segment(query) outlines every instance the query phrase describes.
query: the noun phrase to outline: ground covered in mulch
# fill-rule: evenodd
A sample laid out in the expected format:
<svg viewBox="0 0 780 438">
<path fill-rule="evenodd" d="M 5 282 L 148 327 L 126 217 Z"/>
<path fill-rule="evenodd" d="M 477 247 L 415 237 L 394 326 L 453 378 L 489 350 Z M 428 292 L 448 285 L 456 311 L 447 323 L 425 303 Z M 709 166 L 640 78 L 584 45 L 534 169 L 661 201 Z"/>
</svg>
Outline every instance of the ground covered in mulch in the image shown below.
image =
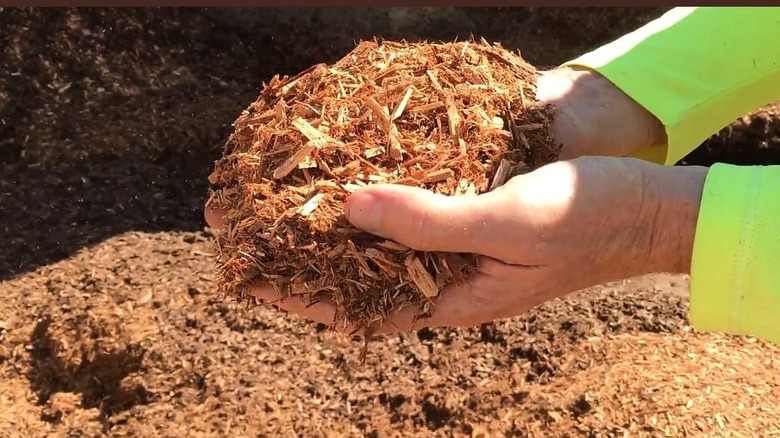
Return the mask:
<svg viewBox="0 0 780 438">
<path fill-rule="evenodd" d="M 780 431 L 776 410 L 780 397 L 776 347 L 748 339 L 693 333 L 687 325 L 686 277 L 654 276 L 598 287 L 549 304 L 526 316 L 467 330 L 424 330 L 375 342 L 364 366 L 357 366 L 361 343 L 337 337 L 303 320 L 264 309 L 246 309 L 216 299 L 211 239 L 201 217 L 208 175 L 236 116 L 258 95 L 260 83 L 277 73 L 293 74 L 317 62 L 332 62 L 351 49 L 351 40 L 369 36 L 315 14 L 309 28 L 297 20 L 294 31 L 228 25 L 230 15 L 198 10 L 14 10 L 0 9 L 0 239 L 0 355 L 0 436 L 625 436 L 771 435 Z M 485 29 L 486 37 L 522 49 L 525 58 L 538 65 L 553 65 L 621 33 L 619 14 L 602 11 L 613 32 L 588 39 L 573 17 L 592 21 L 597 10 L 566 14 L 528 9 L 492 14 L 481 9 L 467 12 L 473 29 L 433 25 L 440 38 L 467 37 L 475 29 Z M 684 161 L 707 164 L 714 160 L 753 164 L 780 163 L 780 119 L 771 105 L 724 130 Z M 645 11 L 628 11 L 624 30 L 632 29 Z M 271 10 L 278 17 L 303 15 Z"/>
</svg>

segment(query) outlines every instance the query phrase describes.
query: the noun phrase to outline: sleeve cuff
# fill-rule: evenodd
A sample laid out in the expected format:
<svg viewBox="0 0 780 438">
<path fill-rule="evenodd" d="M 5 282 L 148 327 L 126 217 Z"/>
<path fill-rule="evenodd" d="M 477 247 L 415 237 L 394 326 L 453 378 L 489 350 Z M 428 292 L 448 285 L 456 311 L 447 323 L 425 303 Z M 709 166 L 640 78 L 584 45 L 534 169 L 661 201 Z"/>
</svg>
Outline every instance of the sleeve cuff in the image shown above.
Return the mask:
<svg viewBox="0 0 780 438">
<path fill-rule="evenodd" d="M 716 164 L 710 168 L 705 183 L 696 231 L 692 260 L 690 291 L 690 315 L 692 327 L 698 330 L 752 336 L 775 342 L 780 342 L 780 271 L 776 264 L 780 251 L 780 229 L 777 225 L 780 218 L 780 166 L 760 167 L 744 167 L 722 164 Z"/>
</svg>

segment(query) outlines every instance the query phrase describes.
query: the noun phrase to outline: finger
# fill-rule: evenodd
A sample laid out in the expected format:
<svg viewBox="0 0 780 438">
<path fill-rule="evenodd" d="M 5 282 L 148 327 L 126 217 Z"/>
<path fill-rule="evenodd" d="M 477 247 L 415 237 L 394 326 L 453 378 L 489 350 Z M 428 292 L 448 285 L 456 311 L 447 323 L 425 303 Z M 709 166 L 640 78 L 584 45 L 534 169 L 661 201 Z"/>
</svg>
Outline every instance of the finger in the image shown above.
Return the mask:
<svg viewBox="0 0 780 438">
<path fill-rule="evenodd" d="M 495 204 L 495 195 L 491 193 L 478 196 L 443 196 L 420 188 L 397 185 L 373 185 L 361 189 L 353 193 L 348 199 L 345 206 L 345 216 L 356 227 L 419 250 L 428 251 L 469 252 L 482 253 L 487 242 L 491 242 L 491 235 L 496 233 L 497 217 L 501 211 Z"/>
<path fill-rule="evenodd" d="M 394 311 L 388 319 L 377 323 L 370 327 L 369 332 L 373 334 L 383 334 L 408 333 L 426 327 L 425 321 L 419 318 L 421 310 L 419 306 L 410 306 Z"/>
<path fill-rule="evenodd" d="M 224 212 L 220 210 L 215 210 L 207 208 L 204 213 L 205 220 L 210 227 L 217 229 L 221 228 L 225 225 L 224 216 Z"/>
<path fill-rule="evenodd" d="M 299 295 L 295 295 L 288 297 L 282 297 L 271 286 L 260 286 L 252 289 L 250 293 L 254 297 L 265 303 L 272 304 L 285 311 L 291 313 L 296 314 L 317 323 L 325 324 L 330 326 L 334 324 L 335 308 L 329 301 L 322 301 L 313 303 Z"/>
<path fill-rule="evenodd" d="M 468 281 L 445 289 L 437 300 L 433 315 L 417 324 L 426 327 L 436 327 L 443 326 L 468 328 L 499 319 L 512 317 L 522 314 L 547 301 L 550 297 L 541 289 L 535 287 L 534 278 L 542 268 L 527 267 L 519 267 L 512 276 L 494 276 L 481 271 L 475 275 Z"/>
<path fill-rule="evenodd" d="M 482 273 L 478 273 L 462 283 L 445 288 L 437 299 L 432 315 L 419 322 L 420 327 L 472 327 L 496 318 L 498 310 L 496 291 L 505 290 L 505 284 L 498 279 Z"/>
<path fill-rule="evenodd" d="M 318 323 L 327 325 L 338 332 L 363 335 L 365 330 L 360 330 L 353 324 L 342 324 L 335 320 L 336 310 L 331 300 L 324 300 L 316 302 L 312 302 L 300 295 L 295 295 L 283 298 L 270 286 L 252 288 L 251 295 L 267 304 L 271 304 L 284 311 L 312 321 Z M 366 330 L 374 334 L 386 334 L 413 330 L 415 317 L 419 309 L 403 308 L 393 314 L 390 319 L 373 324 Z"/>
</svg>

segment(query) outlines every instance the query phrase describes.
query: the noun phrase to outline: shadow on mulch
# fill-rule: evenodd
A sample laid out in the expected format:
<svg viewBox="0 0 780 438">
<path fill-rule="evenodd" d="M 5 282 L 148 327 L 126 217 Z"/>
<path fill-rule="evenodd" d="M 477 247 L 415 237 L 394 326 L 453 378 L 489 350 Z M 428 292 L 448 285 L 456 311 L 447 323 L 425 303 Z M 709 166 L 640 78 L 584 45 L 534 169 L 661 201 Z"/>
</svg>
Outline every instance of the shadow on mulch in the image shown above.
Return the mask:
<svg viewBox="0 0 780 438">
<path fill-rule="evenodd" d="M 137 157 L 80 160 L 55 168 L 20 164 L 7 164 L 0 167 L 0 192 L 4 196 L 0 213 L 0 281 L 35 268 L 67 257 L 82 248 L 93 245 L 112 236 L 133 230 L 148 232 L 201 230 L 205 225 L 203 214 L 208 168 L 197 168 L 173 161 L 156 163 Z"/>
</svg>

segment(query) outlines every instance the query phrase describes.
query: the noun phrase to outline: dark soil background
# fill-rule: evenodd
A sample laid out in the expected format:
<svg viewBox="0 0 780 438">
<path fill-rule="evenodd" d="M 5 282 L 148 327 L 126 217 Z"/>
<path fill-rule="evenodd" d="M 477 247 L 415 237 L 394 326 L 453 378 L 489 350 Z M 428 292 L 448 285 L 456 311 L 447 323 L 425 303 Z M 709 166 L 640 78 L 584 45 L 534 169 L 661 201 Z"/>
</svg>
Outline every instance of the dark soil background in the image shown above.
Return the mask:
<svg viewBox="0 0 780 438">
<path fill-rule="evenodd" d="M 367 366 L 358 369 L 353 361 L 360 347 L 313 329 L 304 321 L 262 309 L 247 310 L 214 300 L 209 237 L 202 216 L 207 177 L 235 118 L 274 74 L 294 74 L 317 62 L 332 62 L 348 52 L 358 40 L 371 38 L 449 40 L 480 36 L 518 50 L 536 66 L 553 66 L 619 36 L 662 14 L 663 9 L 620 8 L 274 9 L 1 9 L 0 16 L 0 284 L 0 383 L 0 435 L 7 436 L 321 436 L 468 435 L 617 436 L 643 434 L 699 435 L 779 429 L 776 419 L 760 406 L 777 406 L 774 348 L 752 341 L 689 333 L 686 316 L 686 278 L 661 276 L 608 285 L 548 305 L 531 315 L 470 330 L 426 331 L 377 344 Z M 740 119 L 693 152 L 683 163 L 780 164 L 780 119 L 773 105 Z M 743 374 L 723 376 L 725 367 Z"/>
</svg>

